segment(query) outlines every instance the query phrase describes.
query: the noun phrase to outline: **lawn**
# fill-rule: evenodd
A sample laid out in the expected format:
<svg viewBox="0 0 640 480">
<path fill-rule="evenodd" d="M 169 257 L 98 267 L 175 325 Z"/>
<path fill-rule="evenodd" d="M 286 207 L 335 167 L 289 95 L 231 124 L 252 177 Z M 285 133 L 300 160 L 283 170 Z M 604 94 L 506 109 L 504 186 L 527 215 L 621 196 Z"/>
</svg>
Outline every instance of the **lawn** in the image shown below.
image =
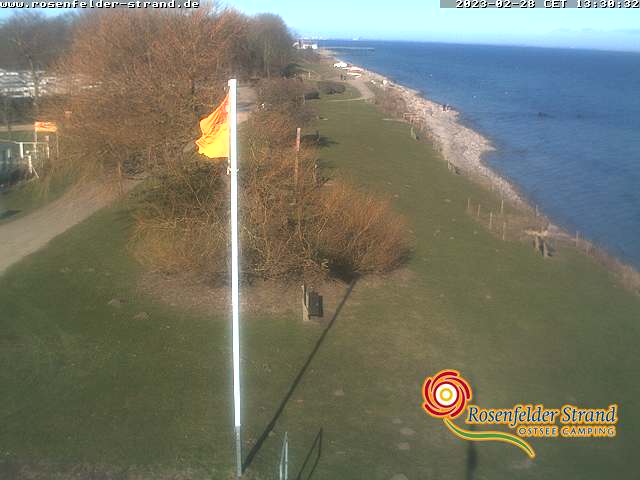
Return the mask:
<svg viewBox="0 0 640 480">
<path fill-rule="evenodd" d="M 0 192 L 0 224 L 17 219 L 61 197 L 69 186 L 68 182 L 62 178 L 57 178 L 51 180 L 47 188 L 43 188 L 43 186 L 34 180 L 19 183 L 7 189 Z"/>
<path fill-rule="evenodd" d="M 587 258 L 568 249 L 545 261 L 525 244 L 501 241 L 465 214 L 467 196 L 488 205 L 500 201 L 461 176 L 452 175 L 430 146 L 412 140 L 407 125 L 388 121 L 373 106 L 360 101 L 331 102 L 325 97 L 316 104 L 323 118 L 316 127 L 330 142 L 320 151 L 322 167 L 389 198 L 410 219 L 416 248 L 405 270 L 387 279 L 357 281 L 335 318 L 322 324 L 302 325 L 296 304 L 283 314 L 245 315 L 242 321 L 245 457 L 251 452 L 246 478 L 274 478 L 283 434 L 290 434 L 290 478 L 339 479 L 389 479 L 399 472 L 411 479 L 591 479 L 636 477 L 633 449 L 639 426 L 636 346 L 640 337 L 640 300 L 617 286 L 610 275 Z M 149 478 L 169 478 L 178 469 L 187 478 L 231 478 L 233 467 L 229 321 L 227 311 L 213 317 L 158 303 L 135 288 L 140 270 L 126 249 L 130 223 L 126 202 L 100 212 L 52 241 L 46 248 L 15 265 L 0 280 L 0 419 L 0 477 L 11 478 L 20 464 L 52 473 L 83 464 L 111 473 L 153 472 Z M 423 414 L 419 389 L 425 377 L 445 368 L 458 368 L 473 386 L 476 404 L 486 407 L 509 407 L 519 403 L 544 403 L 548 408 L 573 403 L 586 408 L 620 404 L 619 434 L 615 439 L 531 440 L 538 457 L 531 463 L 519 449 L 500 443 L 469 444 L 451 435 L 441 423 Z M 273 434 L 264 430 L 275 417 Z"/>
</svg>

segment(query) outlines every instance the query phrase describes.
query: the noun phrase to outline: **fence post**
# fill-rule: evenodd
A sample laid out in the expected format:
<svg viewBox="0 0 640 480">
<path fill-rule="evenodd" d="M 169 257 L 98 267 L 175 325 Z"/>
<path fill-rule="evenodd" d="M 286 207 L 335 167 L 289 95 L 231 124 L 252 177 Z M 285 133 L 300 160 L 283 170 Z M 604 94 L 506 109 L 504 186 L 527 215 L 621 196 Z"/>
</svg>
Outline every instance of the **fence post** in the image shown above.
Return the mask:
<svg viewBox="0 0 640 480">
<path fill-rule="evenodd" d="M 489 223 L 489 230 L 492 230 L 493 216 L 493 212 L 490 212 Z"/>
<path fill-rule="evenodd" d="M 502 240 L 505 241 L 506 239 L 506 221 L 503 221 L 502 236 Z"/>
<path fill-rule="evenodd" d="M 504 198 L 501 199 L 500 215 L 503 216 L 504 214 Z"/>
<path fill-rule="evenodd" d="M 480 217 L 481 205 L 482 204 L 478 204 L 477 213 L 477 218 L 479 218 Z"/>
<path fill-rule="evenodd" d="M 471 209 L 471 199 L 472 198 L 468 197 L 467 202 L 467 213 L 470 213 Z"/>
</svg>

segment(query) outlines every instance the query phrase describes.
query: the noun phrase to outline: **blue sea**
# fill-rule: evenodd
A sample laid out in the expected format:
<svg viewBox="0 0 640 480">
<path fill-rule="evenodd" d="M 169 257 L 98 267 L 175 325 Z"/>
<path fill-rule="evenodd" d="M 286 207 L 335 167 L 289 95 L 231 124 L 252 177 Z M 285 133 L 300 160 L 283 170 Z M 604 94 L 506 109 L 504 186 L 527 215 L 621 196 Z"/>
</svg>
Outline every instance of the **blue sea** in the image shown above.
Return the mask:
<svg viewBox="0 0 640 480">
<path fill-rule="evenodd" d="M 579 230 L 582 235 L 628 263 L 640 269 L 640 53 L 522 47 L 401 42 L 342 41 L 321 41 L 321 46 L 373 47 L 374 51 L 343 50 L 338 52 L 339 58 L 382 74 L 396 82 L 420 91 L 430 99 L 451 105 L 460 112 L 464 123 L 489 138 L 497 149 L 485 157 L 486 163 L 514 184 L 532 204 L 536 203 L 551 220 L 571 232 Z"/>
</svg>

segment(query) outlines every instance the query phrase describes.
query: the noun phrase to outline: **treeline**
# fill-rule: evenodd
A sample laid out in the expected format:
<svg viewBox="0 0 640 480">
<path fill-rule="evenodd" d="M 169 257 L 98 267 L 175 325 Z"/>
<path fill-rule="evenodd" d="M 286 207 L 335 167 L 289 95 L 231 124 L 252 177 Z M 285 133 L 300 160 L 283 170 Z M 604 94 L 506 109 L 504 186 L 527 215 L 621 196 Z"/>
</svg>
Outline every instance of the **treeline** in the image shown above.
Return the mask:
<svg viewBox="0 0 640 480">
<path fill-rule="evenodd" d="M 61 156 L 52 163 L 49 177 L 74 175 L 78 178 L 120 178 L 126 174 L 143 173 L 146 180 L 133 210 L 136 226 L 132 244 L 138 257 L 153 269 L 165 271 L 192 271 L 214 280 L 224 280 L 227 276 L 228 200 L 225 162 L 214 163 L 195 153 L 194 140 L 199 136 L 198 121 L 222 100 L 229 77 L 255 87 L 258 108 L 241 128 L 241 231 L 244 278 L 291 278 L 386 271 L 398 265 L 408 254 L 405 221 L 394 213 L 388 202 L 338 182 L 327 183 L 317 162 L 318 139 L 314 136 L 303 141 L 300 153 L 294 150 L 296 128 L 309 126 L 317 117 L 304 94 L 317 86 L 285 76 L 296 70 L 293 38 L 281 18 L 269 13 L 252 17 L 210 4 L 195 10 L 110 10 L 85 12 L 74 17 L 67 48 L 55 61 L 55 72 L 64 94 L 42 100 L 42 118 L 59 123 Z"/>
<path fill-rule="evenodd" d="M 283 21 L 274 15 L 246 16 L 232 9 L 222 9 L 209 4 L 194 10 L 132 10 L 122 9 L 87 12 L 76 17 L 68 50 L 56 63 L 56 74 L 63 83 L 61 87 L 67 94 L 50 103 L 46 111 L 48 119 L 56 119 L 65 129 L 65 167 L 73 159 L 77 168 L 91 167 L 106 172 L 114 172 L 147 170 L 182 155 L 182 150 L 196 136 L 198 122 L 223 96 L 227 80 L 233 76 L 243 80 L 258 75 L 279 75 L 293 59 L 292 38 Z M 93 152 L 91 160 L 87 158 L 86 152 Z"/>
<path fill-rule="evenodd" d="M 49 17 L 44 15 L 40 12 L 32 10 L 20 10 L 0 21 L 0 68 L 10 70 L 48 70 L 67 49 L 72 35 L 73 26 L 77 16 L 72 13 Z"/>
</svg>

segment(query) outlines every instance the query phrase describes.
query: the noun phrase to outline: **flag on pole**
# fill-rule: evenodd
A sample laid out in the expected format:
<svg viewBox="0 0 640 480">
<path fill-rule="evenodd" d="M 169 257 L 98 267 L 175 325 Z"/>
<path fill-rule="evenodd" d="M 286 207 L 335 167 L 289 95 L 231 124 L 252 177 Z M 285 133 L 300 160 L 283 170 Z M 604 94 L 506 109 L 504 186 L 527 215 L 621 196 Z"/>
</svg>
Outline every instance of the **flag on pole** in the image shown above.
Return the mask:
<svg viewBox="0 0 640 480">
<path fill-rule="evenodd" d="M 229 94 L 227 94 L 221 104 L 207 117 L 200 121 L 200 128 L 203 135 L 195 142 L 198 147 L 198 153 L 202 154 L 210 158 L 229 158 L 229 152 L 230 129 L 229 120 Z"/>
<path fill-rule="evenodd" d="M 37 132 L 49 132 L 53 133 L 57 132 L 57 127 L 55 123 L 51 122 L 34 121 L 34 130 Z"/>
<path fill-rule="evenodd" d="M 229 91 L 222 103 L 207 117 L 200 121 L 202 136 L 195 142 L 198 147 L 198 152 L 210 158 L 229 158 L 230 187 L 231 253 L 231 273 L 232 333 L 233 394 L 235 439 L 236 447 L 236 474 L 239 479 L 242 475 L 241 414 L 240 366 L 239 289 L 239 246 L 238 223 L 238 170 L 237 147 L 237 79 L 230 79 L 228 83 Z"/>
</svg>

